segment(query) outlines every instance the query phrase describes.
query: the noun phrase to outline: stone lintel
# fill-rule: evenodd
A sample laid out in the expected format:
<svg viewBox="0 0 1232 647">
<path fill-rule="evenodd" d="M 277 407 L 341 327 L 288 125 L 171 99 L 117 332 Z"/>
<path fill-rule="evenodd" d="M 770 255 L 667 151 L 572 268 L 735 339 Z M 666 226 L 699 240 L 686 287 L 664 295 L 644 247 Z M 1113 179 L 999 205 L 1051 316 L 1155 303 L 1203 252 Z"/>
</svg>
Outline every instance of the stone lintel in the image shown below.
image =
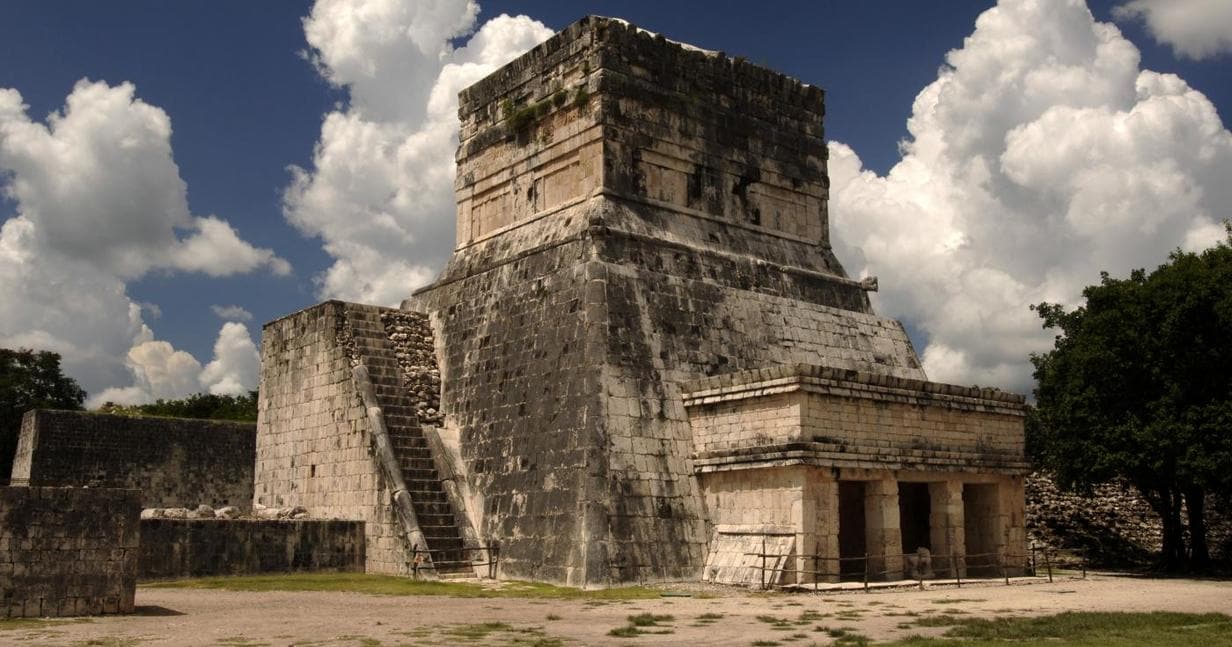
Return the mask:
<svg viewBox="0 0 1232 647">
<path fill-rule="evenodd" d="M 962 409 L 973 409 L 1006 415 L 1025 416 L 1025 396 L 992 388 L 969 387 L 817 365 L 794 364 L 742 371 L 689 381 L 680 385 L 685 406 L 691 407 L 797 391 L 929 406 L 939 406 Z"/>
<path fill-rule="evenodd" d="M 854 447 L 830 443 L 804 442 L 744 447 L 721 451 L 698 452 L 691 456 L 695 473 L 702 474 L 722 471 L 756 469 L 800 465 L 824 468 L 961 473 L 997 474 L 1015 476 L 1030 472 L 1030 464 L 1019 457 L 932 450 Z"/>
</svg>

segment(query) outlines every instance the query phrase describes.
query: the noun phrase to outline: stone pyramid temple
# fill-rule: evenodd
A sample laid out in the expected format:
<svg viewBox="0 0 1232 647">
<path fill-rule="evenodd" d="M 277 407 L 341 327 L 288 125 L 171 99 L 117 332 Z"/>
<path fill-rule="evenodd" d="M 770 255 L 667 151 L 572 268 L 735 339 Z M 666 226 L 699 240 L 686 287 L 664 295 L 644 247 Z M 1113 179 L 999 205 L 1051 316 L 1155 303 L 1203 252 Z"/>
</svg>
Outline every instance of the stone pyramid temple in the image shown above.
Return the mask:
<svg viewBox="0 0 1232 647">
<path fill-rule="evenodd" d="M 440 276 L 394 309 L 330 301 L 264 326 L 255 483 L 258 504 L 303 506 L 316 515 L 365 520 L 367 570 L 393 573 L 484 574 L 593 587 L 648 580 L 706 580 L 735 583 L 831 581 L 860 575 L 891 579 L 945 571 L 956 575 L 1025 567 L 1023 517 L 1023 397 L 998 391 L 928 382 L 902 324 L 875 314 L 868 298 L 877 281 L 850 278 L 831 251 L 823 90 L 742 60 L 684 45 L 613 18 L 586 17 L 460 94 L 456 249 Z"/>
</svg>

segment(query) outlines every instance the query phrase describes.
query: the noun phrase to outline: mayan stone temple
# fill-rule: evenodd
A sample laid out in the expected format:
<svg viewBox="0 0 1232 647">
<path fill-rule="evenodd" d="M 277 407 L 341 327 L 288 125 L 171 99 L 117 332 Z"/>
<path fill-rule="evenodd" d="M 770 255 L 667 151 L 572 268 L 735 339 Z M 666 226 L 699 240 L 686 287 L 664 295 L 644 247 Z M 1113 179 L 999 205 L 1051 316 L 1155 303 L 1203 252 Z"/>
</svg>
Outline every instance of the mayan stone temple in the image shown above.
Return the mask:
<svg viewBox="0 0 1232 647">
<path fill-rule="evenodd" d="M 901 323 L 875 314 L 868 295 L 877 281 L 851 279 L 831 251 L 823 91 L 740 59 L 674 42 L 614 19 L 589 16 L 461 93 L 456 185 L 458 240 L 441 276 L 394 309 L 330 301 L 265 326 L 254 482 L 256 504 L 305 507 L 313 516 L 365 520 L 368 571 L 443 575 L 470 572 L 583 586 L 672 579 L 785 584 L 870 577 L 893 580 L 936 572 L 969 575 L 1024 567 L 1023 397 L 998 391 L 930 383 Z"/>
</svg>

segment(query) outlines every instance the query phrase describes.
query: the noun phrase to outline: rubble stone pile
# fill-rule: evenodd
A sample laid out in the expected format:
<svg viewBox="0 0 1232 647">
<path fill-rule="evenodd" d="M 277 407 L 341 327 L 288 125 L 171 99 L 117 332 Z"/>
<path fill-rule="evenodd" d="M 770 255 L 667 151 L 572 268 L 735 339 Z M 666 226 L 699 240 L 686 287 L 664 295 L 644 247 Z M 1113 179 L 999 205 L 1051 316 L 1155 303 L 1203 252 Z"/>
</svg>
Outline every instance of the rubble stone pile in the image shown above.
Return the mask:
<svg viewBox="0 0 1232 647">
<path fill-rule="evenodd" d="M 1029 540 L 1037 546 L 1085 553 L 1093 566 L 1129 566 L 1149 564 L 1162 547 L 1162 525 L 1158 516 L 1144 498 L 1128 482 L 1116 481 L 1097 486 L 1089 496 L 1061 490 L 1047 473 L 1036 472 L 1026 477 L 1026 522 Z M 1213 501 L 1207 504 L 1208 541 L 1213 557 L 1232 555 L 1232 519 L 1221 516 Z"/>
<path fill-rule="evenodd" d="M 419 422 L 425 425 L 442 426 L 444 417 L 440 410 L 441 376 L 437 366 L 432 331 L 426 315 L 407 311 L 383 311 L 380 317 L 387 333 L 396 350 L 396 356 L 402 370 L 402 374 L 411 395 Z"/>
</svg>

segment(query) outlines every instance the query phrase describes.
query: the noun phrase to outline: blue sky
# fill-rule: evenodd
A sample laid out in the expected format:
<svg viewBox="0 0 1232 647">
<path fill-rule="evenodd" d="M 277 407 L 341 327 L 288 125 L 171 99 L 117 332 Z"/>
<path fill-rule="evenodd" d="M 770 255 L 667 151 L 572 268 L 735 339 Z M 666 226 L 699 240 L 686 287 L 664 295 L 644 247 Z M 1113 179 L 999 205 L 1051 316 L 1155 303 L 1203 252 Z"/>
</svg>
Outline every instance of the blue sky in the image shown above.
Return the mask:
<svg viewBox="0 0 1232 647">
<path fill-rule="evenodd" d="M 182 259 L 147 263 L 114 281 L 133 303 L 148 304 L 141 318 L 154 337 L 194 356 L 203 366 L 215 358 L 221 320 L 210 307 L 237 305 L 252 315 L 245 328 L 258 344 L 260 323 L 315 303 L 329 294 L 317 279 L 338 257 L 322 248 L 328 226 L 293 227 L 284 216 L 284 192 L 292 180 L 289 165 L 305 169 L 318 185 L 326 182 L 326 172 L 315 173 L 314 148 L 322 138 L 322 119 L 333 110 L 343 114 L 354 101 L 349 87 L 330 84 L 302 53 L 310 49 L 302 19 L 312 11 L 312 2 L 17 1 L 0 4 L 0 87 L 19 91 L 27 120 L 37 123 L 62 107 L 79 79 L 134 85 L 136 98 L 165 112 L 172 126 L 170 146 L 192 217 L 216 216 L 229 224 L 249 249 L 268 250 L 291 265 L 293 271 L 280 275 L 268 255 L 232 275 L 222 268 L 192 272 Z M 555 31 L 587 13 L 618 16 L 669 37 L 767 65 L 827 90 L 827 137 L 847 145 L 859 158 L 852 167 L 884 176 L 900 159 L 899 143 L 907 138 L 914 97 L 937 78 L 948 51 L 962 47 L 975 28 L 976 17 L 996 3 L 987 0 L 828 2 L 520 2 L 488 0 L 473 23 L 477 29 L 499 14 L 524 14 Z M 1139 68 L 1177 75 L 1210 102 L 1225 125 L 1232 103 L 1227 51 L 1218 49 L 1198 60 L 1177 55 L 1174 44 L 1160 43 L 1145 9 L 1137 18 L 1112 14 L 1124 0 L 1091 0 L 1094 20 L 1114 24 L 1142 56 Z M 1039 337 L 1023 344 L 1018 368 L 988 349 L 972 351 L 956 365 L 953 341 L 934 354 L 933 378 L 1000 381 L 1024 388 L 1022 360 Z M 1169 249 L 1194 239 L 1194 224 L 1173 228 L 1138 224 L 1126 231 L 1148 238 L 1159 251 L 1115 256 L 1076 245 L 1071 253 L 1096 258 L 1116 274 L 1161 258 Z M 935 336 L 961 339 L 971 328 L 953 330 L 934 312 L 893 291 L 883 294 L 882 312 L 906 320 L 922 353 Z M 852 235 L 844 259 L 855 274 L 864 266 L 887 281 L 887 265 L 905 248 L 882 257 L 853 250 L 878 247 L 877 231 L 863 228 Z M 879 218 L 877 202 L 896 191 L 890 183 L 849 191 L 850 213 Z M 1006 288 L 1016 298 L 1074 298 L 1049 278 Z M 0 322 L 0 339 L 36 339 L 37 317 Z M 47 303 L 9 304 L 5 307 L 58 308 L 57 298 L 76 298 L 53 280 L 39 289 Z M 996 304 L 983 304 L 977 325 L 999 334 L 1022 323 L 994 322 Z M 439 267 L 441 244 L 429 250 L 410 245 L 405 253 L 430 270 Z M 90 391 L 126 385 L 119 369 L 88 378 Z M 995 262 L 969 258 L 955 262 L 954 272 L 974 277 Z M 107 354 L 114 363 L 124 361 L 122 349 L 81 351 L 75 367 Z M 15 217 L 24 209 L 18 196 L 0 200 L 0 220 Z M 5 168 L 0 157 L 0 184 L 14 185 L 23 171 Z M 1079 262 L 1073 280 L 1089 283 L 1098 279 Z M 946 222 L 975 245 L 975 229 Z M 1050 207 L 1059 213 L 1080 198 L 1071 195 Z M 470 35 L 445 34 L 457 48 L 465 46 Z M 236 373 L 227 384 L 251 385 L 251 378 Z M 1192 172 L 1200 188 L 1211 170 Z M 22 274 L 9 272 L 0 281 L 21 281 Z M 172 391 L 133 390 L 128 397 Z M 188 235 L 183 219 L 175 227 L 182 239 Z M 252 373 L 250 362 L 239 362 L 237 371 Z M 1011 330 L 1005 344 L 1022 340 Z M 200 388 L 228 388 L 201 381 Z M 1067 268 L 1067 257 L 1050 261 Z M 948 272 L 943 264 L 926 271 Z M 6 295 L 22 295 L 13 285 Z"/>
</svg>

